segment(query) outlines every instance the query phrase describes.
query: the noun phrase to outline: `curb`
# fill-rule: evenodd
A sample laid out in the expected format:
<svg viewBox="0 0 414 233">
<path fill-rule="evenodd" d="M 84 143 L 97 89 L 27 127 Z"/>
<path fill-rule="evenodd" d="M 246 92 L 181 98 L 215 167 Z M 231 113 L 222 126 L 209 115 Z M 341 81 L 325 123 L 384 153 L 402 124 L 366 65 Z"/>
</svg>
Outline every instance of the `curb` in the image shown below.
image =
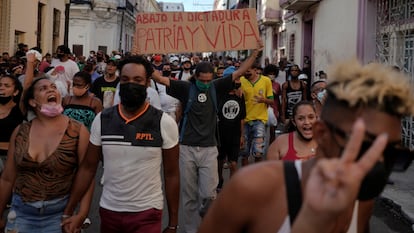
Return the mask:
<svg viewBox="0 0 414 233">
<path fill-rule="evenodd" d="M 412 227 L 414 231 L 414 219 L 410 218 L 410 217 L 403 209 L 400 205 L 396 203 L 392 200 L 386 197 L 382 196 L 380 196 L 377 200 L 380 204 L 389 210 L 391 215 L 395 218 Z"/>
</svg>

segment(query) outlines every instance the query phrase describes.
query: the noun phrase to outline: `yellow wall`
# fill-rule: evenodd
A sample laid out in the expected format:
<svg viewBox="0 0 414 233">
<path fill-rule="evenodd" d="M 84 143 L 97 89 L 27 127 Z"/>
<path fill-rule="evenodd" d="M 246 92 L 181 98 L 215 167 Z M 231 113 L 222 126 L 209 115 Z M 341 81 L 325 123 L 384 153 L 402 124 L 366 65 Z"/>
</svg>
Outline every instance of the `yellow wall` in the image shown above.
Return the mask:
<svg viewBox="0 0 414 233">
<path fill-rule="evenodd" d="M 29 48 L 36 46 L 37 42 L 36 32 L 37 34 L 38 8 L 38 2 L 45 4 L 42 10 L 42 25 L 41 46 L 44 55 L 47 52 L 52 52 L 56 45 L 63 44 L 64 35 L 65 9 L 65 0 L 13 0 L 11 2 L 10 29 L 9 52 L 14 53 L 16 50 L 17 43 L 23 43 L 28 44 Z M 56 39 L 56 44 L 53 46 L 53 14 L 55 8 L 61 11 L 60 28 L 60 34 Z M 15 31 L 19 31 L 23 34 L 17 39 L 15 36 Z"/>
</svg>

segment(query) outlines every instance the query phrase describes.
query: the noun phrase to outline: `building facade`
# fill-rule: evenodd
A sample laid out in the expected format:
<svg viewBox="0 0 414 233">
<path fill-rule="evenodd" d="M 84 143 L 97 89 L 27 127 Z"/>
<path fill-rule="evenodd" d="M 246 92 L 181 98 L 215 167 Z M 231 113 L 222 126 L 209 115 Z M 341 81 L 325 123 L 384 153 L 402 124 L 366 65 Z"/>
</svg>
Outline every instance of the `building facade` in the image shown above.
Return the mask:
<svg viewBox="0 0 414 233">
<path fill-rule="evenodd" d="M 278 33 L 282 23 L 281 16 L 281 11 L 279 5 L 279 0 L 256 0 L 257 10 L 257 16 L 260 35 L 262 40 L 264 44 L 263 54 L 261 57 L 261 63 L 264 67 L 267 63 L 272 63 L 277 64 L 279 58 L 278 49 Z"/>
<path fill-rule="evenodd" d="M 110 55 L 114 51 L 118 51 L 124 53 L 132 50 L 135 31 L 135 21 L 136 15 L 140 12 L 156 12 L 160 11 L 158 4 L 155 0 L 146 1 L 134 0 L 95 0 L 93 1 L 71 0 L 70 10 L 69 33 L 69 40 L 68 45 L 77 56 L 82 55 L 86 56 L 92 50 L 101 50 Z"/>
<path fill-rule="evenodd" d="M 339 0 L 319 1 L 304 1 L 300 0 L 294 1 L 281 0 L 280 4 L 284 11 L 284 24 L 280 33 L 283 34 L 283 44 L 279 48 L 279 52 L 284 54 L 289 61 L 303 66 L 303 57 L 306 56 L 310 57 L 312 61 L 312 70 L 316 71 L 325 70 L 331 64 L 335 62 L 356 57 L 364 61 L 373 60 L 375 56 L 375 52 L 369 46 L 375 43 L 368 43 L 370 38 L 375 42 L 372 36 L 375 32 L 375 28 L 366 26 L 367 22 L 367 17 L 373 17 L 374 15 L 369 16 L 361 13 L 361 0 L 355 0 L 343 1 Z M 363 31 L 361 27 L 366 28 Z"/>
<path fill-rule="evenodd" d="M 181 12 L 185 11 L 183 3 L 165 2 L 159 2 L 160 10 L 163 12 Z"/>
<path fill-rule="evenodd" d="M 320 70 L 325 70 L 333 63 L 347 59 L 356 58 L 365 63 L 374 61 L 399 67 L 410 79 L 414 85 L 414 0 L 305 0 L 280 0 L 280 6 L 284 10 L 283 19 L 283 25 L 279 34 L 281 41 L 278 46 L 279 54 L 283 54 L 292 62 L 303 66 L 303 56 L 311 57 L 313 74 Z M 404 145 L 414 149 L 414 123 L 412 118 L 408 118 L 403 121 L 403 129 L 402 136 Z"/>
<path fill-rule="evenodd" d="M 63 43 L 65 32 L 64 28 L 65 22 L 65 0 L 2 0 L 0 3 L 0 52 L 9 52 L 9 54 L 14 54 L 17 49 L 17 44 L 22 43 L 27 44 L 29 48 L 37 46 L 41 48 L 43 53 L 54 52 L 57 46 Z"/>
</svg>

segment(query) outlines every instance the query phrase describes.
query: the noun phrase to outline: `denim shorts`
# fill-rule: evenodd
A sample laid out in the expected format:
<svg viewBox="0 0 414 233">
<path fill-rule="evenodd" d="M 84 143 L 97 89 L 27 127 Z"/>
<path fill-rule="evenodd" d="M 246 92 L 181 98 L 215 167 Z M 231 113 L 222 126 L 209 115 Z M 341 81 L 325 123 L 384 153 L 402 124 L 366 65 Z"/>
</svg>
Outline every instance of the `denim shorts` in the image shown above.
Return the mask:
<svg viewBox="0 0 414 233">
<path fill-rule="evenodd" d="M 67 196 L 46 201 L 24 202 L 18 194 L 13 193 L 11 207 L 9 212 L 14 211 L 16 214 L 16 218 L 14 222 L 17 229 L 19 233 L 60 233 L 61 231 L 61 226 L 60 226 L 64 209 L 68 201 L 68 194 Z M 6 232 L 14 228 L 13 223 L 8 221 L 6 227 Z"/>
<path fill-rule="evenodd" d="M 262 121 L 258 120 L 253 120 L 255 121 L 250 121 L 244 124 L 244 140 L 245 138 L 244 148 L 241 149 L 241 156 L 243 157 L 247 157 L 251 155 L 255 156 L 256 157 L 260 157 L 264 154 L 266 128 L 265 125 Z"/>
</svg>

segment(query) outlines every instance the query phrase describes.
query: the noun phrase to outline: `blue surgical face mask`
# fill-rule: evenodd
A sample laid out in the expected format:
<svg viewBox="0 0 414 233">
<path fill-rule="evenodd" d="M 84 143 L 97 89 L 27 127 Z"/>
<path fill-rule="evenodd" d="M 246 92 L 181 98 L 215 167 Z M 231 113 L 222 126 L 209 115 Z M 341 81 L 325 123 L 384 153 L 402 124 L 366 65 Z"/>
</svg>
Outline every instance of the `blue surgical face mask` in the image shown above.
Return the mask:
<svg viewBox="0 0 414 233">
<path fill-rule="evenodd" d="M 318 101 L 321 102 L 322 102 L 326 94 L 326 89 L 325 89 L 322 91 L 318 92 L 317 97 Z"/>
</svg>

